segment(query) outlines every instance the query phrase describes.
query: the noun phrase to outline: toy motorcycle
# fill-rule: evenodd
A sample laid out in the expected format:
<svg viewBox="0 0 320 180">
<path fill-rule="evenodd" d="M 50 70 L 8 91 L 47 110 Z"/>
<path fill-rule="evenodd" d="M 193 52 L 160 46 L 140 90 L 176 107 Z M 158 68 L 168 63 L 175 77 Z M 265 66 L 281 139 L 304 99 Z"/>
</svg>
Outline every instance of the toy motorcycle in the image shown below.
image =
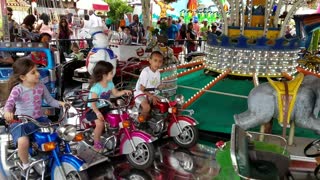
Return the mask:
<svg viewBox="0 0 320 180">
<path fill-rule="evenodd" d="M 316 159 L 316 162 L 317 166 L 314 171 L 314 174 L 317 180 L 320 179 L 320 164 L 319 160 L 320 154 L 320 139 L 317 139 L 313 141 L 308 144 L 304 149 L 304 153 L 306 157 L 311 157 Z"/>
<path fill-rule="evenodd" d="M 146 131 L 154 136 L 158 137 L 166 132 L 169 137 L 173 137 L 173 139 L 180 147 L 187 148 L 191 147 L 197 143 L 198 137 L 198 130 L 195 126 L 199 123 L 191 116 L 193 114 L 193 110 L 182 110 L 180 107 L 184 104 L 184 99 L 183 95 L 177 95 L 173 101 L 166 97 L 165 93 L 161 93 L 165 96 L 157 96 L 161 101 L 151 107 L 151 118 L 146 122 L 147 126 Z M 142 128 L 141 124 L 142 125 L 139 114 L 139 107 L 133 105 L 130 112 L 131 117 L 135 120 L 136 125 L 140 128 Z M 156 95 L 161 91 L 154 88 L 147 88 L 146 91 L 156 91 Z M 185 115 L 179 114 L 183 112 L 188 112 L 190 115 Z M 134 98 L 141 96 L 145 96 L 145 94 L 140 94 Z"/>
<path fill-rule="evenodd" d="M 85 180 L 89 179 L 86 171 L 87 165 L 83 160 L 72 154 L 69 142 L 73 141 L 78 142 L 83 139 L 83 133 L 76 133 L 76 128 L 72 126 L 60 126 L 55 129 L 61 121 L 54 123 L 41 123 L 29 116 L 23 115 L 14 116 L 22 125 L 31 122 L 40 128 L 30 136 L 31 147 L 29 148 L 30 160 L 31 163 L 29 168 L 26 173 L 26 179 L 30 179 L 30 169 L 33 168 L 39 176 L 43 179 L 50 177 L 53 180 L 61 179 L 66 180 Z M 18 157 L 18 149 L 12 145 L 12 139 L 10 134 L 6 130 L 0 134 L 0 139 L 1 165 L 0 179 L 13 179 L 17 180 L 21 179 L 20 175 L 22 165 Z M 4 130 L 5 126 L 2 126 L 2 130 Z"/>
<path fill-rule="evenodd" d="M 105 131 L 101 138 L 101 142 L 104 146 L 103 152 L 99 153 L 94 153 L 99 155 L 108 156 L 113 156 L 119 154 L 125 154 L 130 164 L 135 168 L 140 169 L 144 169 L 148 167 L 153 163 L 154 159 L 154 147 L 152 143 L 158 138 L 155 138 L 149 134 L 139 130 L 136 130 L 135 126 L 131 122 L 127 109 L 128 104 L 124 104 L 124 100 L 118 98 L 115 109 L 104 115 L 105 120 L 108 125 L 106 126 Z M 82 143 L 83 145 L 92 149 L 94 144 L 93 137 L 93 131 L 95 126 L 94 122 L 88 122 L 85 118 L 85 112 L 89 109 L 83 110 L 83 106 L 86 106 L 87 102 L 94 102 L 98 101 L 101 103 L 108 103 L 111 108 L 113 105 L 110 101 L 103 99 L 90 99 L 86 101 L 79 106 L 75 101 L 76 98 L 78 100 L 82 98 L 78 96 L 69 96 L 64 99 L 70 102 L 75 106 L 69 110 L 69 114 L 73 114 L 66 119 L 68 124 L 75 124 L 83 130 L 84 134 L 84 140 Z M 79 152 L 84 150 L 87 148 L 83 148 Z"/>
</svg>

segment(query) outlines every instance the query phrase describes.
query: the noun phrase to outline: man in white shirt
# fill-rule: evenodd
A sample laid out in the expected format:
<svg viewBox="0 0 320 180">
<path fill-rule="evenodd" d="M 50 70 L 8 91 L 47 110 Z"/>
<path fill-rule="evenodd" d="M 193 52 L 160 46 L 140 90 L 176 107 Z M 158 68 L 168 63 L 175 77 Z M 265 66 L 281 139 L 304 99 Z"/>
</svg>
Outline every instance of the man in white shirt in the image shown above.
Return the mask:
<svg viewBox="0 0 320 180">
<path fill-rule="evenodd" d="M 101 17 L 96 16 L 96 15 L 93 10 L 89 10 L 90 22 L 90 27 L 94 27 L 92 28 L 98 27 L 102 27 L 103 25 L 102 26 L 102 21 Z"/>
</svg>

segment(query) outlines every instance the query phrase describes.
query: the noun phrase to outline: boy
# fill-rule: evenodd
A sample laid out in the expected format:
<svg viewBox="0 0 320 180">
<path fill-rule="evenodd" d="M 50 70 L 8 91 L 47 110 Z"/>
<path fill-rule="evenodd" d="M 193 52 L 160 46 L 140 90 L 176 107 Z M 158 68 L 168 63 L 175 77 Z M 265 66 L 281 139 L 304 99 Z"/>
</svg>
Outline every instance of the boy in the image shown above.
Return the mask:
<svg viewBox="0 0 320 180">
<path fill-rule="evenodd" d="M 160 74 L 159 69 L 162 65 L 164 57 L 160 51 L 153 51 L 150 56 L 149 62 L 150 66 L 144 68 L 141 73 L 137 82 L 135 89 L 134 96 L 136 97 L 135 102 L 138 107 L 141 106 L 142 110 L 141 115 L 146 119 L 148 115 L 150 110 L 150 106 L 149 101 L 155 104 L 159 101 L 158 97 L 154 96 L 151 92 L 145 91 L 146 88 L 157 88 L 160 84 Z M 146 94 L 142 96 L 141 94 Z"/>
<path fill-rule="evenodd" d="M 124 29 L 124 31 L 123 44 L 127 45 L 131 45 L 132 39 L 132 37 L 130 33 L 130 29 L 127 25 Z"/>
</svg>

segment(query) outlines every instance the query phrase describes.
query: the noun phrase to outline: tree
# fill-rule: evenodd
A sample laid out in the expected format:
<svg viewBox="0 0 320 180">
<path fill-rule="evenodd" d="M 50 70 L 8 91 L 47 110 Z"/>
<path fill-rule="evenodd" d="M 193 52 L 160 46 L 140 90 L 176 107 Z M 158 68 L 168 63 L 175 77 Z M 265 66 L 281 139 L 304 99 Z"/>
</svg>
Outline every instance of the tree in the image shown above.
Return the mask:
<svg viewBox="0 0 320 180">
<path fill-rule="evenodd" d="M 142 5 L 142 9 L 143 25 L 145 30 L 148 25 L 149 27 L 152 17 L 152 15 L 150 15 L 151 11 L 150 10 L 150 0 L 141 0 Z"/>
<path fill-rule="evenodd" d="M 120 20 L 124 18 L 124 14 L 133 12 L 133 8 L 126 3 L 125 1 L 117 0 L 105 0 L 105 2 L 107 2 L 109 6 L 110 10 L 108 13 L 108 16 L 114 24 L 118 24 Z"/>
</svg>

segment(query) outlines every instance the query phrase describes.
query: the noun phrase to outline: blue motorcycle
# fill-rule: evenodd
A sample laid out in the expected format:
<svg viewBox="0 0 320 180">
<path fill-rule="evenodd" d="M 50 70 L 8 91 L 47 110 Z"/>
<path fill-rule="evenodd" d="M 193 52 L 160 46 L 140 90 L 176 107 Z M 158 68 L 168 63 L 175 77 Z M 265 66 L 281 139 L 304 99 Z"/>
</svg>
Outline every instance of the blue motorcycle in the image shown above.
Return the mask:
<svg viewBox="0 0 320 180">
<path fill-rule="evenodd" d="M 70 146 L 71 142 L 77 142 L 82 141 L 83 135 L 77 132 L 75 127 L 68 125 L 59 125 L 60 121 L 53 123 L 40 123 L 31 117 L 23 115 L 19 115 L 14 118 L 21 122 L 21 125 L 31 122 L 39 127 L 37 131 L 30 135 L 30 142 L 31 146 L 29 149 L 29 157 L 30 167 L 27 171 L 25 180 L 30 179 L 30 169 L 33 168 L 38 175 L 38 179 L 46 179 L 51 178 L 51 180 L 89 180 L 88 175 L 86 170 L 88 166 L 83 160 L 74 155 Z M 5 126 L 0 126 L 0 179 L 13 179 L 17 180 L 21 179 L 21 164 L 17 152 L 17 148 L 12 145 L 12 138 Z"/>
</svg>

